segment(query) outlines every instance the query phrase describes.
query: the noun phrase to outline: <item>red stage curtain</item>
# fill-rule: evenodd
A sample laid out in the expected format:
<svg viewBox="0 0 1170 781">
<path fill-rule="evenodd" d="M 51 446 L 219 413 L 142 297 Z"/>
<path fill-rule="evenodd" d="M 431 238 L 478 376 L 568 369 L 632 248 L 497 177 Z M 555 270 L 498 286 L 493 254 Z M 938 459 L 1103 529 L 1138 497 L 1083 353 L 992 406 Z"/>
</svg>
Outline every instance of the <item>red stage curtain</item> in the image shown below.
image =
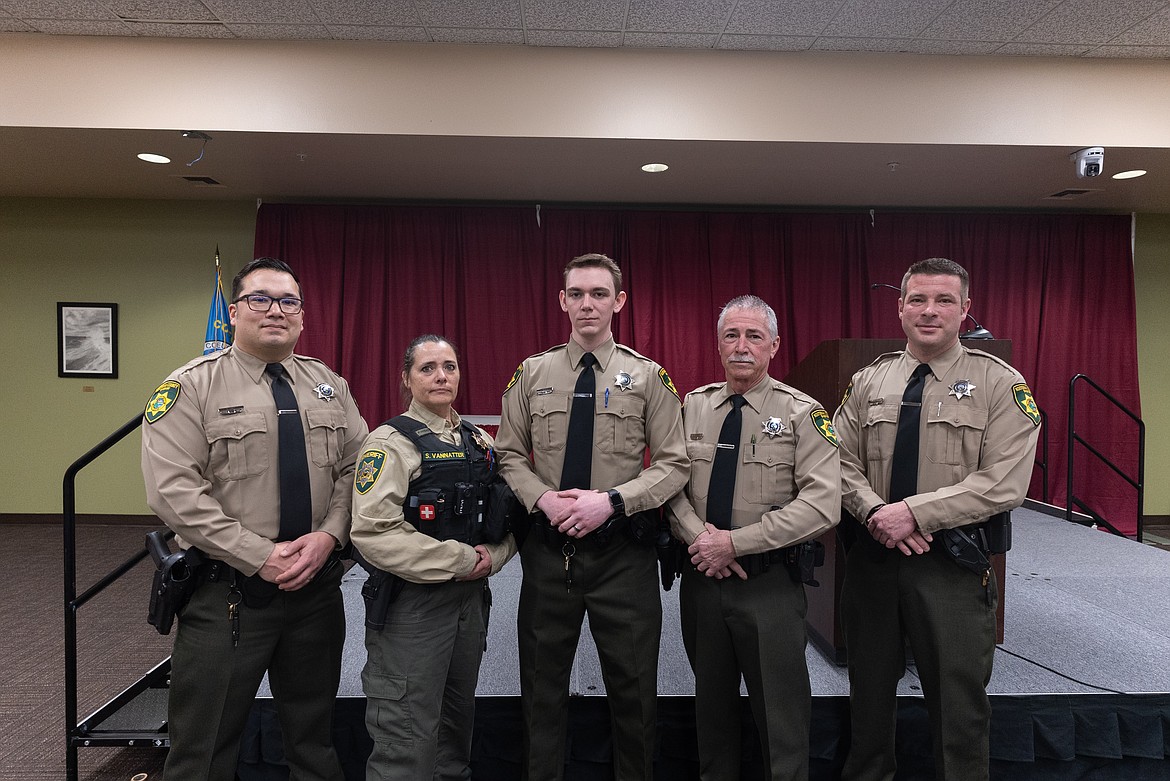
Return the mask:
<svg viewBox="0 0 1170 781">
<path fill-rule="evenodd" d="M 1049 492 L 1063 506 L 1067 464 L 1065 449 L 1069 380 L 1084 372 L 1138 412 L 1135 304 L 1130 217 L 1114 215 L 716 212 L 512 207 L 262 205 L 258 214 L 255 253 L 283 258 L 297 270 L 306 291 L 306 326 L 299 350 L 323 359 L 348 379 L 371 426 L 401 411 L 401 356 L 409 340 L 428 331 L 449 336 L 462 351 L 463 381 L 456 408 L 467 414 L 499 414 L 499 393 L 522 358 L 568 339 L 569 327 L 556 299 L 564 263 L 581 252 L 605 252 L 621 264 L 629 299 L 614 328 L 618 340 L 666 365 L 681 392 L 722 377 L 714 337 L 716 313 L 728 299 L 747 291 L 763 297 L 777 310 L 782 345 L 770 373 L 780 379 L 821 341 L 847 337 L 901 338 L 896 312 L 897 294 L 873 283 L 897 285 L 910 262 L 935 255 L 953 258 L 971 272 L 972 315 L 999 338 L 1013 340 L 1014 364 L 1024 374 L 1049 422 Z M 1080 449 L 1075 491 L 1127 533 L 1136 529 L 1136 495 L 1117 477 L 1089 464 Z M 1078 431 L 1133 475 L 1137 461 L 1136 430 L 1127 420 L 1094 402 L 1078 411 Z M 1042 495 L 1037 478 L 1031 496 Z"/>
</svg>

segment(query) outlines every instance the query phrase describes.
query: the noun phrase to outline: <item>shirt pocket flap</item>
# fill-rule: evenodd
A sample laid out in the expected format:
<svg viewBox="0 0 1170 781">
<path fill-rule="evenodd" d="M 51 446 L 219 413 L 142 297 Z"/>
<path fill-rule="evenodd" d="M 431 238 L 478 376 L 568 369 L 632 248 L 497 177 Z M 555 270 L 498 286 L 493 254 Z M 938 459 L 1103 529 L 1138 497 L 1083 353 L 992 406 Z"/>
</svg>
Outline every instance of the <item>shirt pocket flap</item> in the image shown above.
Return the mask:
<svg viewBox="0 0 1170 781">
<path fill-rule="evenodd" d="M 714 443 L 698 442 L 689 442 L 686 443 L 686 449 L 688 457 L 693 461 L 704 461 L 708 462 L 713 461 L 715 449 Z"/>
<path fill-rule="evenodd" d="M 900 404 L 882 404 L 878 405 L 870 406 L 867 410 L 864 422 L 864 426 L 872 426 L 883 423 L 891 423 L 896 424 L 898 420 L 900 408 Z"/>
<path fill-rule="evenodd" d="M 772 443 L 744 446 L 743 463 L 748 464 L 759 464 L 765 466 L 772 466 L 778 464 L 792 465 L 795 461 L 795 446 L 789 442 L 776 442 Z"/>
<path fill-rule="evenodd" d="M 336 430 L 346 428 L 346 415 L 342 408 L 334 406 L 326 408 L 306 408 L 306 419 L 310 428 L 325 428 Z"/>
<path fill-rule="evenodd" d="M 207 421 L 205 427 L 206 439 L 209 444 L 226 439 L 241 440 L 250 434 L 267 432 L 267 421 L 264 413 L 256 412 L 222 417 Z"/>
<path fill-rule="evenodd" d="M 644 400 L 637 398 L 611 395 L 607 403 L 600 412 L 617 416 L 621 418 L 641 418 L 644 410 Z"/>
<path fill-rule="evenodd" d="M 554 414 L 561 413 L 565 413 L 569 412 L 571 400 L 569 394 L 547 394 L 532 398 L 530 402 L 530 411 L 533 416 L 544 417 Z"/>
<path fill-rule="evenodd" d="M 987 427 L 988 415 L 988 410 L 968 405 L 953 404 L 949 405 L 944 404 L 937 419 L 955 426 L 983 430 Z"/>
</svg>

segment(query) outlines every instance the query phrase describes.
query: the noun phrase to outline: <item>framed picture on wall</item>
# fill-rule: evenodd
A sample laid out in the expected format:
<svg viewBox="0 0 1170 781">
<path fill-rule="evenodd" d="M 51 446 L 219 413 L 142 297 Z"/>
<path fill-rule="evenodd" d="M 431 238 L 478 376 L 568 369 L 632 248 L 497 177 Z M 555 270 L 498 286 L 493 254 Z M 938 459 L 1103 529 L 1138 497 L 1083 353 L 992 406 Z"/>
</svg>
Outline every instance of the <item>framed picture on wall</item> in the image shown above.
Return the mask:
<svg viewBox="0 0 1170 781">
<path fill-rule="evenodd" d="M 103 378 L 117 378 L 117 303 L 106 303 L 57 302 L 58 349 L 58 377 Z"/>
</svg>

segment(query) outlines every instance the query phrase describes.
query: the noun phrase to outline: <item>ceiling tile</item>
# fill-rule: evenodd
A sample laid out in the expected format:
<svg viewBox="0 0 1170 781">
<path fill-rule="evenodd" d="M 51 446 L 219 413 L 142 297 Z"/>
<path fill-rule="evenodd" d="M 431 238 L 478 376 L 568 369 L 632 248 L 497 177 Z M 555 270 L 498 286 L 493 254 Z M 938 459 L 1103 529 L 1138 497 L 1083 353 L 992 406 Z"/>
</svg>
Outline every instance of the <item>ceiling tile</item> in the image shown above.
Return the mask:
<svg viewBox="0 0 1170 781">
<path fill-rule="evenodd" d="M 45 34 L 58 35 L 130 36 L 136 35 L 127 25 L 121 21 L 74 20 L 70 19 L 51 19 L 47 20 L 29 20 L 29 24 L 36 30 Z"/>
<path fill-rule="evenodd" d="M 96 0 L 5 0 L 0 6 L 13 17 L 23 19 L 73 19 L 116 20 L 106 5 Z"/>
<path fill-rule="evenodd" d="M 835 51 L 860 51 L 902 53 L 909 52 L 911 46 L 915 43 L 914 39 L 906 38 L 884 38 L 823 36 L 816 39 L 812 47 L 814 50 Z"/>
<path fill-rule="evenodd" d="M 824 35 L 849 37 L 900 38 L 915 36 L 930 25 L 940 12 L 950 5 L 953 0 L 848 0 L 824 31 Z"/>
<path fill-rule="evenodd" d="M 424 42 L 430 40 L 425 29 L 421 27 L 401 27 L 370 25 L 327 25 L 335 38 L 345 40 L 367 40 L 390 41 Z"/>
<path fill-rule="evenodd" d="M 743 0 L 737 4 L 727 25 L 726 32 L 760 35 L 786 36 L 819 34 L 834 17 L 843 4 L 843 0 L 833 0 L 829 2 L 809 2 L 805 0 Z"/>
<path fill-rule="evenodd" d="M 631 0 L 626 26 L 626 30 L 647 31 L 694 32 L 722 32 L 736 0 Z"/>
<path fill-rule="evenodd" d="M 535 0 L 523 0 L 525 25 L 530 29 L 616 31 L 622 30 L 625 22 L 628 0 Z"/>
<path fill-rule="evenodd" d="M 1170 41 L 1170 5 L 1128 29 L 1109 41 L 1109 44 L 1163 45 Z"/>
<path fill-rule="evenodd" d="M 154 37 L 221 38 L 235 38 L 234 34 L 221 24 L 186 23 L 144 22 L 128 21 L 124 23 L 137 35 Z"/>
<path fill-rule="evenodd" d="M 304 24 L 298 25 L 272 24 L 228 23 L 227 28 L 238 37 L 250 39 L 285 40 L 298 40 L 331 39 L 332 35 L 329 29 L 321 24 Z"/>
<path fill-rule="evenodd" d="M 620 47 L 622 43 L 622 34 L 618 32 L 556 31 L 558 30 L 528 30 L 527 35 L 527 40 L 529 44 L 537 46 L 561 46 L 591 48 L 599 48 Z"/>
<path fill-rule="evenodd" d="M 1084 55 L 1087 57 L 1114 58 L 1163 59 L 1170 59 L 1170 45 L 1166 46 L 1119 46 L 1110 44 L 1101 46 L 1091 50 Z"/>
<path fill-rule="evenodd" d="M 456 43 L 491 44 L 524 44 L 524 30 L 516 29 L 456 28 L 429 27 L 429 31 L 433 40 L 437 42 Z"/>
<path fill-rule="evenodd" d="M 0 32 L 35 32 L 36 30 L 25 22 L 5 16 L 0 18 Z"/>
<path fill-rule="evenodd" d="M 107 5 L 119 18 L 164 21 L 214 21 L 215 18 L 203 3 L 198 0 L 108 0 Z"/>
<path fill-rule="evenodd" d="M 956 40 L 1010 41 L 1059 4 L 1060 0 L 963 0 L 944 10 L 922 33 L 921 38 Z"/>
<path fill-rule="evenodd" d="M 698 34 L 678 33 L 651 33 L 627 32 L 624 37 L 623 46 L 633 48 L 714 48 L 718 36 L 713 33 Z"/>
<path fill-rule="evenodd" d="M 471 3 L 464 0 L 414 0 L 414 6 L 425 26 L 443 27 L 521 28 L 520 0 L 475 0 Z"/>
<path fill-rule="evenodd" d="M 271 24 L 317 23 L 319 20 L 307 0 L 203 0 L 204 4 L 223 22 L 245 22 Z"/>
<path fill-rule="evenodd" d="M 1014 42 L 1002 45 L 995 50 L 995 55 L 1024 56 L 1080 56 L 1086 53 L 1092 47 L 1088 45 L 1067 44 L 1069 45 Z"/>
<path fill-rule="evenodd" d="M 720 36 L 717 48 L 727 50 L 797 51 L 809 50 L 817 38 L 811 36 L 749 35 L 731 34 L 725 34 Z"/>
<path fill-rule="evenodd" d="M 1066 0 L 1019 36 L 1019 41 L 1065 44 L 1091 44 L 1111 42 L 1114 37 L 1126 31 L 1165 6 L 1163 0 Z"/>
<path fill-rule="evenodd" d="M 422 25 L 421 19 L 415 11 L 410 0 L 313 0 L 313 7 L 320 22 L 342 25 L 355 23 L 405 27 Z"/>
</svg>

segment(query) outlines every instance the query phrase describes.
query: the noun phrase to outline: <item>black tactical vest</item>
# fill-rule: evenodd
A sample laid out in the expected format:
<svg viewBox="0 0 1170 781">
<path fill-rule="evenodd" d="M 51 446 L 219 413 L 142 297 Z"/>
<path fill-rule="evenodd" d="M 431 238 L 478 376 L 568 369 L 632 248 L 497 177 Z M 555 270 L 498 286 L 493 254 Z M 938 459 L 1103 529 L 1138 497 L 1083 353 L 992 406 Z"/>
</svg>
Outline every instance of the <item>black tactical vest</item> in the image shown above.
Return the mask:
<svg viewBox="0 0 1170 781">
<path fill-rule="evenodd" d="M 409 484 L 407 497 L 403 507 L 405 519 L 419 531 L 439 540 L 456 540 L 472 546 L 484 542 L 483 529 L 491 479 L 494 466 L 481 436 L 472 424 L 462 421 L 459 428 L 462 441 L 462 447 L 445 442 L 423 423 L 406 415 L 401 415 L 386 422 L 410 440 L 418 450 L 422 459 L 420 476 Z"/>
</svg>

